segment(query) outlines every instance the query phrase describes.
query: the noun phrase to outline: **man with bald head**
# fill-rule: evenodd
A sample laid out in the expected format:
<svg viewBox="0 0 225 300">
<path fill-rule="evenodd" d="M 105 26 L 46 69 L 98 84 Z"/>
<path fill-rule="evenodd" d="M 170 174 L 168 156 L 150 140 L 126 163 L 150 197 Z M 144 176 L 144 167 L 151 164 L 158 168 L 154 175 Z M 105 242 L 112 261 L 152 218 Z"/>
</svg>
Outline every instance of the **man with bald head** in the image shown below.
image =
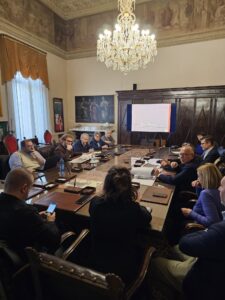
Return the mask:
<svg viewBox="0 0 225 300">
<path fill-rule="evenodd" d="M 8 173 L 5 181 L 4 192 L 0 194 L 0 239 L 7 241 L 11 248 L 15 250 L 22 258 L 25 257 L 24 248 L 30 246 L 40 249 L 44 248 L 53 253 L 58 247 L 60 243 L 60 235 L 54 222 L 55 220 L 55 215 L 46 214 L 46 220 L 41 215 L 43 212 L 39 214 L 36 208 L 31 205 L 26 204 L 25 200 L 28 198 L 28 194 L 33 182 L 33 177 L 30 172 L 23 168 L 16 168 Z"/>
<path fill-rule="evenodd" d="M 183 190 L 193 190 L 192 185 L 191 187 L 191 182 L 197 178 L 197 170 L 198 164 L 195 159 L 195 154 L 192 146 L 188 145 L 184 145 L 186 146 L 181 147 L 179 156 L 181 164 L 176 167 L 178 168 L 171 168 L 171 171 L 176 171 L 176 174 L 169 173 L 162 170 L 163 171 L 156 170 L 155 173 L 159 180 L 165 183 L 171 184 L 176 186 L 176 190 L 182 191 Z"/>
<path fill-rule="evenodd" d="M 74 145 L 73 146 L 73 152 L 76 153 L 83 153 L 88 152 L 90 148 L 89 141 L 89 135 L 86 133 L 82 133 L 80 137 L 80 140 L 76 141 Z"/>
</svg>

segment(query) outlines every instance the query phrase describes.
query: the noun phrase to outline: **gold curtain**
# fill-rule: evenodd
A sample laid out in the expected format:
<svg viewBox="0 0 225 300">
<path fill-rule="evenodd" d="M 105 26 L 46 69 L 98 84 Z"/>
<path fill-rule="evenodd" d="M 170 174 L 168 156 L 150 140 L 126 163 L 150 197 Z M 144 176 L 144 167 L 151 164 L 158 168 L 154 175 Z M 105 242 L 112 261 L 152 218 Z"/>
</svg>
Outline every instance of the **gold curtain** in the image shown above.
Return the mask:
<svg viewBox="0 0 225 300">
<path fill-rule="evenodd" d="M 49 85 L 47 68 L 46 53 L 45 53 L 33 48 L 30 46 L 22 43 L 4 35 L 0 35 L 0 60 L 2 80 L 2 84 L 12 80 L 17 71 L 20 71 L 22 75 L 26 78 L 30 77 L 34 80 L 40 78 L 48 89 Z"/>
</svg>

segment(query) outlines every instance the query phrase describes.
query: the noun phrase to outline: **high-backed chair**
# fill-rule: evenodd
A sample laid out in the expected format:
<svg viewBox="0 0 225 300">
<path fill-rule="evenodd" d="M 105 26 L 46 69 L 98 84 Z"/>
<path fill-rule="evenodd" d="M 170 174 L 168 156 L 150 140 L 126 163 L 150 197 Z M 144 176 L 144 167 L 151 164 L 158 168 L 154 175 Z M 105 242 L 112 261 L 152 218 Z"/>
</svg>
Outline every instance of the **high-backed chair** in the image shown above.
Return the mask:
<svg viewBox="0 0 225 300">
<path fill-rule="evenodd" d="M 52 136 L 51 131 L 50 133 L 47 129 L 44 134 L 44 140 L 46 144 L 52 144 Z"/>
<path fill-rule="evenodd" d="M 139 271 L 134 281 L 127 287 L 125 285 L 120 277 L 112 273 L 104 274 L 86 267 L 66 261 L 49 254 L 44 253 L 40 253 L 31 248 L 27 248 L 27 252 L 31 267 L 35 288 L 35 300 L 53 299 L 80 300 L 103 300 L 107 299 L 114 300 L 127 300 L 131 298 L 143 281 L 145 277 L 150 261 L 152 255 L 155 249 L 149 246 L 143 252 L 143 258 L 141 262 Z M 87 238 L 89 237 L 88 230 L 83 230 L 73 246 L 74 254 Z M 77 257 L 73 255 L 72 258 Z"/>
<path fill-rule="evenodd" d="M 26 260 L 20 257 L 9 245 L 5 240 L 0 240 L 0 300 L 19 300 L 17 299 L 29 300 L 34 299 L 34 292 L 32 280 L 30 271 L 30 267 Z M 55 256 L 64 259 L 66 259 L 69 254 L 73 251 L 77 244 L 76 240 L 77 236 L 74 232 L 67 232 L 62 235 L 61 240 L 60 246 L 55 253 Z"/>
<path fill-rule="evenodd" d="M 9 134 L 4 137 L 3 142 L 8 152 L 8 154 L 11 154 L 17 151 L 18 149 L 18 141 L 14 135 L 13 134 Z"/>
<path fill-rule="evenodd" d="M 0 299 L 7 300 L 13 300 L 20 299 L 29 300 L 31 296 L 32 292 L 31 293 L 32 287 L 31 288 L 32 282 L 29 283 L 28 281 L 30 277 L 29 274 L 29 265 L 22 261 L 20 257 L 11 249 L 5 241 L 0 240 Z"/>
<path fill-rule="evenodd" d="M 3 180 L 4 180 L 6 176 L 10 170 L 9 163 L 9 157 L 11 156 L 7 155 L 0 155 L 0 179 Z"/>
</svg>

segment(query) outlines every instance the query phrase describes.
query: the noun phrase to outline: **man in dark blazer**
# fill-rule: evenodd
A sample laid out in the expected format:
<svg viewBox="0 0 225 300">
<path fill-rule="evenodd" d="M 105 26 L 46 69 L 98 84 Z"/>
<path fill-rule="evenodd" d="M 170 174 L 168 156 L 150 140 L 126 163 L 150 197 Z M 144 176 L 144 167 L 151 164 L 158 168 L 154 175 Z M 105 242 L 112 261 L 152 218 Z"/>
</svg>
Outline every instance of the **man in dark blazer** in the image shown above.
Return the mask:
<svg viewBox="0 0 225 300">
<path fill-rule="evenodd" d="M 11 248 L 15 250 L 22 258 L 25 258 L 24 248 L 29 246 L 34 247 L 40 250 L 44 249 L 53 252 L 57 249 L 60 244 L 60 235 L 55 223 L 55 214 L 50 215 L 44 212 L 38 213 L 37 209 L 34 206 L 26 204 L 25 200 L 27 199 L 29 190 L 33 183 L 33 175 L 23 168 L 16 168 L 8 173 L 4 187 L 4 192 L 0 194 L 0 239 L 7 241 Z"/>
<path fill-rule="evenodd" d="M 193 187 L 191 186 L 191 182 L 195 180 L 197 177 L 197 172 L 198 162 L 195 158 L 195 154 L 193 149 L 190 145 L 186 145 L 182 147 L 181 146 L 179 157 L 180 155 L 180 160 L 181 164 L 176 164 L 176 168 L 175 168 L 171 166 L 171 169 L 167 168 L 167 170 L 158 170 L 160 169 L 155 170 L 155 175 L 158 176 L 158 179 L 163 182 L 166 183 L 177 186 L 176 187 L 176 191 L 189 190 L 193 191 Z"/>
<path fill-rule="evenodd" d="M 74 154 L 79 153 L 84 153 L 88 152 L 90 148 L 89 141 L 89 135 L 86 133 L 82 133 L 80 137 L 80 140 L 76 141 L 73 146 L 73 150 Z"/>
<path fill-rule="evenodd" d="M 100 132 L 96 132 L 95 131 L 94 136 L 91 141 L 90 143 L 90 147 L 93 149 L 99 151 L 97 150 L 101 150 L 105 148 L 108 148 L 108 145 L 101 139 L 101 135 Z"/>
<path fill-rule="evenodd" d="M 225 220 L 211 225 L 208 229 L 189 234 L 182 237 L 179 243 L 179 249 L 176 245 L 174 249 L 174 258 L 170 259 L 159 257 L 155 258 L 152 262 L 151 269 L 151 273 L 154 279 L 161 285 L 161 289 L 164 293 L 169 294 L 173 291 L 181 292 L 182 288 L 185 295 L 185 299 L 190 300 L 201 300 L 199 299 L 210 300 L 214 299 L 219 300 L 224 300 L 225 257 Z M 221 181 L 221 185 L 219 188 L 221 201 L 225 206 L 225 176 Z"/>
<path fill-rule="evenodd" d="M 217 147 L 215 144 L 213 137 L 208 135 L 209 136 L 204 136 L 201 141 L 201 146 L 204 152 L 203 153 L 201 156 L 202 157 L 202 161 L 201 164 L 210 163 L 214 163 L 214 162 L 218 157 L 219 159 L 219 154 L 217 148 Z"/>
</svg>

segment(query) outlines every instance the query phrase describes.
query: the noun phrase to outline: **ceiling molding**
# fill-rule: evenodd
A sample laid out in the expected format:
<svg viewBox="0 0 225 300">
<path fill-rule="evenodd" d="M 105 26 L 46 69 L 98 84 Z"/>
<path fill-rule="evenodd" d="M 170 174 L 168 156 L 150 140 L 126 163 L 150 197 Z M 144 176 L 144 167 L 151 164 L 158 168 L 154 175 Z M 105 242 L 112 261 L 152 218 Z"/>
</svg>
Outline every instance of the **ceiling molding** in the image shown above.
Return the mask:
<svg viewBox="0 0 225 300">
<path fill-rule="evenodd" d="M 96 48 L 85 49 L 81 49 L 73 51 L 65 51 L 60 48 L 41 38 L 13 24 L 2 18 L 0 18 L 0 32 L 8 34 L 13 37 L 44 51 L 49 52 L 58 56 L 66 60 L 79 59 L 79 58 L 96 57 Z M 218 30 L 217 30 L 186 35 L 186 34 L 182 35 L 178 37 L 171 36 L 162 38 L 157 41 L 158 48 L 163 47 L 173 46 L 183 44 L 212 40 L 225 38 L 225 29 Z"/>
<path fill-rule="evenodd" d="M 68 20 L 101 13 L 108 11 L 114 10 L 118 10 L 118 1 L 116 0 L 61 0 L 63 1 L 55 0 L 38 0 L 41 2 L 49 8 L 55 13 L 59 16 L 65 20 Z M 136 0 L 136 4 L 138 4 L 151 1 L 152 0 Z"/>
<path fill-rule="evenodd" d="M 13 37 L 37 48 L 43 51 L 49 52 L 54 54 L 64 59 L 66 59 L 66 51 L 65 51 L 43 39 L 42 39 L 35 35 L 15 25 L 0 17 L 0 32 L 7 34 Z"/>
</svg>

